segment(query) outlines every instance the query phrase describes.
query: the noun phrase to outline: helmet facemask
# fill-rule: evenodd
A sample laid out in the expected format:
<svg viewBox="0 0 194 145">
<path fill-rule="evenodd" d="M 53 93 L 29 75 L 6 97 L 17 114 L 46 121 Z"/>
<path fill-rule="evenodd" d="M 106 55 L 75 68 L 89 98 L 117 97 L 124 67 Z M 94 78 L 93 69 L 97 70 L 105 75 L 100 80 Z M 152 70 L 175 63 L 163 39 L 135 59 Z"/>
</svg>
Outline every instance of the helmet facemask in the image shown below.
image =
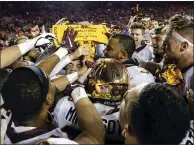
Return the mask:
<svg viewBox="0 0 194 145">
<path fill-rule="evenodd" d="M 123 65 L 119 62 L 117 60 L 111 59 L 104 59 L 95 66 L 91 72 L 90 76 L 89 74 L 88 87 L 89 93 L 91 94 L 93 99 L 102 99 L 108 101 L 118 101 L 120 102 L 122 100 L 123 96 L 128 89 L 128 75 L 127 71 Z"/>
</svg>

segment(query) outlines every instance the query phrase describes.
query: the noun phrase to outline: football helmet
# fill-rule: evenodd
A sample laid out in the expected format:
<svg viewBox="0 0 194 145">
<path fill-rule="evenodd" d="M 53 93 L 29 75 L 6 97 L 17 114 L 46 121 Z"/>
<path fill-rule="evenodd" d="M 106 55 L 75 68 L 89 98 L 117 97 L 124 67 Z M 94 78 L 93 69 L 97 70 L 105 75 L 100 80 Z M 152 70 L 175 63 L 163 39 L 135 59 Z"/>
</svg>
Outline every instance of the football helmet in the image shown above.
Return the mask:
<svg viewBox="0 0 194 145">
<path fill-rule="evenodd" d="M 102 100 L 106 100 L 106 105 L 116 105 L 115 102 L 120 103 L 124 94 L 128 89 L 129 79 L 127 71 L 123 64 L 118 61 L 114 59 L 110 59 L 105 58 L 107 59 L 103 59 L 99 62 L 96 65 L 92 70 L 89 76 L 88 83 L 88 90 L 91 95 L 93 99 Z"/>
</svg>

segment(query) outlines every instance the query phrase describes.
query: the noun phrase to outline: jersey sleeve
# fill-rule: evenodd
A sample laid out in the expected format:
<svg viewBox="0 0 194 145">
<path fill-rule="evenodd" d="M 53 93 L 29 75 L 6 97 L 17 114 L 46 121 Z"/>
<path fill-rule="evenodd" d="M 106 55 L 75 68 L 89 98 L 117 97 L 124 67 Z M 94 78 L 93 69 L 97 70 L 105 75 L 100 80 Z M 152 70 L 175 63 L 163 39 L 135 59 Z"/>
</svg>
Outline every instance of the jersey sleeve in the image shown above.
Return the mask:
<svg viewBox="0 0 194 145">
<path fill-rule="evenodd" d="M 129 76 L 130 82 L 129 80 L 130 86 L 130 88 L 132 88 L 139 85 L 143 83 L 151 83 L 155 82 L 155 78 L 154 77 L 150 72 L 145 69 L 141 67 L 135 66 L 130 66 L 132 67 L 128 67 L 127 69 Z"/>
</svg>

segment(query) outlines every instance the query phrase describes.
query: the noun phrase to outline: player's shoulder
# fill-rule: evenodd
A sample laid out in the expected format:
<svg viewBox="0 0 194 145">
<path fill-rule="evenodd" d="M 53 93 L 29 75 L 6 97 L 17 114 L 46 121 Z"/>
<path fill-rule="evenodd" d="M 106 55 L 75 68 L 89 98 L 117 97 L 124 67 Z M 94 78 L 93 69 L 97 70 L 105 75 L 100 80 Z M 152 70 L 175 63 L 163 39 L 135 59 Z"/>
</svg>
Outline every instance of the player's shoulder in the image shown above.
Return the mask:
<svg viewBox="0 0 194 145">
<path fill-rule="evenodd" d="M 44 145 L 59 144 L 78 144 L 78 143 L 72 140 L 65 138 L 50 138 L 46 140 L 44 140 L 42 141 L 37 144 L 38 145 Z"/>
<path fill-rule="evenodd" d="M 58 112 L 60 109 L 65 107 L 66 108 L 73 106 L 74 106 L 74 104 L 72 98 L 68 96 L 65 96 L 59 100 L 56 105 L 54 110 Z"/>
<path fill-rule="evenodd" d="M 106 116 L 110 114 L 108 112 L 112 111 L 110 110 L 115 110 L 115 107 L 109 106 L 99 103 L 93 103 L 97 110 L 101 116 Z"/>
<path fill-rule="evenodd" d="M 130 81 L 130 86 L 133 87 L 134 87 L 143 83 L 151 83 L 155 82 L 155 79 L 153 75 L 147 70 L 141 67 L 137 66 L 130 66 L 132 67 L 128 67 L 127 70 L 129 75 Z"/>
<path fill-rule="evenodd" d="M 151 73 L 149 71 L 142 67 L 138 66 L 129 66 L 131 67 L 127 67 L 127 72 L 128 70 L 129 75 L 132 74 L 137 74 L 135 75 L 143 74 L 147 74 L 151 75 Z"/>
<path fill-rule="evenodd" d="M 59 115 L 61 111 L 66 111 L 67 109 L 75 106 L 73 102 L 71 97 L 67 96 L 65 96 L 59 100 L 56 105 L 54 109 L 53 115 L 58 116 Z"/>
<path fill-rule="evenodd" d="M 133 65 L 135 66 L 126 67 L 130 69 L 135 69 L 139 70 L 140 69 L 145 69 L 139 66 Z"/>
</svg>

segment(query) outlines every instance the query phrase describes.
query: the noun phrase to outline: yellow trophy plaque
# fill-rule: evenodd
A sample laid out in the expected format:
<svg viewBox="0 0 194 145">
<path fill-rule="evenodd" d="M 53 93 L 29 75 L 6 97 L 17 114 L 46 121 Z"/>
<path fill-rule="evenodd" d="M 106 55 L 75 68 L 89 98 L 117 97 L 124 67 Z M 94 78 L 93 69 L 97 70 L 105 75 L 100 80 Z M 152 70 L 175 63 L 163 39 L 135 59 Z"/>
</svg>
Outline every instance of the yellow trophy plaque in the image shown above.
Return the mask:
<svg viewBox="0 0 194 145">
<path fill-rule="evenodd" d="M 103 25 L 91 25 L 87 27 L 83 27 L 82 25 L 68 25 L 64 24 L 62 25 L 53 25 L 52 28 L 52 33 L 55 34 L 58 40 L 55 40 L 55 43 L 56 47 L 60 47 L 60 45 L 62 41 L 64 33 L 65 30 L 69 27 L 73 28 L 74 30 L 78 32 L 78 34 L 75 40 L 76 44 L 78 44 L 78 46 L 85 46 L 89 48 L 91 52 L 91 56 L 88 56 L 87 59 L 91 61 L 93 61 L 95 54 L 95 46 L 94 42 L 102 43 L 103 44 L 107 44 L 108 42 L 108 38 L 105 34 L 109 32 L 107 27 Z"/>
</svg>

